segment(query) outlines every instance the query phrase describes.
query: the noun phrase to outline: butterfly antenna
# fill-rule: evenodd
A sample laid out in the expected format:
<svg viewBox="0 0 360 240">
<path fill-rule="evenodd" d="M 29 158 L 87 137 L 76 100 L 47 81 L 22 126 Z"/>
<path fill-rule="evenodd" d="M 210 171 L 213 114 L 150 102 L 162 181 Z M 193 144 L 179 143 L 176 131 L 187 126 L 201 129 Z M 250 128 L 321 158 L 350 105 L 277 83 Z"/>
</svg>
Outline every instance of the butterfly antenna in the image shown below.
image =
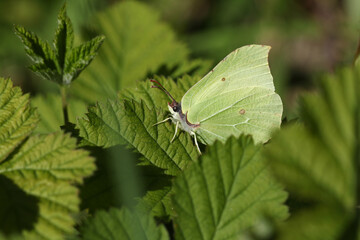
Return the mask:
<svg viewBox="0 0 360 240">
<path fill-rule="evenodd" d="M 177 102 L 176 101 L 168 91 L 157 81 L 153 79 L 150 80 L 150 81 L 155 84 L 157 85 L 152 85 L 151 88 L 157 88 L 161 90 L 168 95 L 173 102 Z"/>
</svg>

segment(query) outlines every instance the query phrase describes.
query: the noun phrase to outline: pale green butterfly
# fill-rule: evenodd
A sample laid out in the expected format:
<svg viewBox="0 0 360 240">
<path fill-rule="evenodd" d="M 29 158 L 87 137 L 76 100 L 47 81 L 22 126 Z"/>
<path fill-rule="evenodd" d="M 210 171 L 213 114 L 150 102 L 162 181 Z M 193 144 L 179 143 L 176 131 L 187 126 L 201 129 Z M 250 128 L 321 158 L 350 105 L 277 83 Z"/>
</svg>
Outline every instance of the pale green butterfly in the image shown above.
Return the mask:
<svg viewBox="0 0 360 240">
<path fill-rule="evenodd" d="M 170 120 L 176 124 L 176 130 L 171 142 L 173 141 L 179 128 L 187 132 L 194 137 L 196 147 L 201 154 L 200 149 L 198 145 L 197 138 L 204 144 L 212 144 L 215 140 L 219 140 L 223 142 L 232 135 L 237 136 L 241 134 L 250 134 L 256 143 L 261 142 L 263 143 L 269 140 L 272 132 L 280 126 L 283 108 L 280 96 L 275 91 L 273 80 L 268 63 L 268 55 L 271 47 L 260 45 L 248 45 L 237 49 L 229 54 L 206 75 L 186 92 L 179 104 L 160 83 L 154 80 L 150 80 L 157 85 L 153 87 L 163 90 L 173 101 L 167 105 L 172 116 L 154 125 Z"/>
</svg>

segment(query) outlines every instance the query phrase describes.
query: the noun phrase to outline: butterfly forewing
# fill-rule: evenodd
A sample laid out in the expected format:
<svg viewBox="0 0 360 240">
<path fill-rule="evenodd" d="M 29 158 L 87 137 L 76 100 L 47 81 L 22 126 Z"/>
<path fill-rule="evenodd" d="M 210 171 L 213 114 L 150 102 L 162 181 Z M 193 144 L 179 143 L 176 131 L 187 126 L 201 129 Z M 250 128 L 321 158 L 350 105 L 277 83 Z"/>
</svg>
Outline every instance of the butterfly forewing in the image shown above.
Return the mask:
<svg viewBox="0 0 360 240">
<path fill-rule="evenodd" d="M 196 84 L 186 92 L 181 101 L 183 112 L 189 112 L 193 111 L 192 107 L 197 104 L 218 95 L 223 94 L 235 90 L 241 91 L 246 87 L 262 87 L 274 91 L 273 78 L 272 78 L 268 64 L 268 55 L 270 48 L 269 46 L 257 45 L 248 45 L 235 50 L 222 60 L 218 65 Z"/>
</svg>

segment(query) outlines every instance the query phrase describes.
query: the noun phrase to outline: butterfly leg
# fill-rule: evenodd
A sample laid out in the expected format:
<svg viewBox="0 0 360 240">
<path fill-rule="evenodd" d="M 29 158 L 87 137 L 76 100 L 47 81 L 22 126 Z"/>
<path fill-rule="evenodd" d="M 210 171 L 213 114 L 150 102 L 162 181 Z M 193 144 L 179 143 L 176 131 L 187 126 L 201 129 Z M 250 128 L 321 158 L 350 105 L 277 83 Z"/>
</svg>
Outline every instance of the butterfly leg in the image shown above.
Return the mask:
<svg viewBox="0 0 360 240">
<path fill-rule="evenodd" d="M 177 120 L 175 132 L 173 137 L 170 142 L 171 143 L 172 143 L 176 136 L 178 129 L 179 123 Z"/>
<path fill-rule="evenodd" d="M 172 117 L 169 117 L 165 119 L 152 125 L 152 126 L 156 126 L 157 125 L 165 122 L 172 119 L 170 118 Z"/>
<path fill-rule="evenodd" d="M 196 134 L 193 132 L 191 132 L 191 135 L 195 136 L 194 137 L 195 144 L 200 155 L 201 155 L 201 153 L 197 140 Z"/>
</svg>

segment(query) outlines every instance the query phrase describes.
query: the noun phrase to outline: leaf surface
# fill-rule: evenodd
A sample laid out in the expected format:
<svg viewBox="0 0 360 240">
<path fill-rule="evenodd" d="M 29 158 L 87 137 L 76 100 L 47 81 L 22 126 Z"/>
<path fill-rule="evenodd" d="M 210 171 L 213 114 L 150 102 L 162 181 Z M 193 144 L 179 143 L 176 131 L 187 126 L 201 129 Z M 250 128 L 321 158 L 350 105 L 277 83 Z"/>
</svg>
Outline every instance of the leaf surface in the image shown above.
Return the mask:
<svg viewBox="0 0 360 240">
<path fill-rule="evenodd" d="M 164 240 L 169 239 L 168 233 L 163 225 L 157 226 L 155 222 L 152 218 L 153 217 L 133 212 L 125 208 L 120 209 L 109 209 L 109 212 L 101 211 L 97 212 L 97 213 L 93 219 L 87 223 L 83 229 L 83 235 L 85 240 L 98 239 L 123 239 L 136 240 L 155 239 Z"/>
<path fill-rule="evenodd" d="M 174 225 L 176 239 L 239 239 L 242 233 L 266 216 L 282 221 L 287 215 L 287 207 L 282 205 L 288 196 L 271 176 L 266 161 L 260 156 L 261 145 L 254 145 L 250 137 L 241 136 L 238 140 L 232 137 L 224 144 L 217 142 L 203 155 L 199 162 L 192 165 L 174 182 L 174 192 L 173 201 L 175 214 Z"/>
<path fill-rule="evenodd" d="M 301 114 L 303 122 L 289 125 L 272 138 L 271 147 L 267 148 L 266 154 L 271 162 L 276 176 L 285 184 L 291 195 L 299 201 L 300 207 L 282 227 L 280 239 L 288 239 L 292 234 L 295 239 L 304 239 L 304 235 L 295 234 L 299 232 L 305 233 L 307 239 L 317 239 L 321 234 L 323 239 L 348 239 L 357 234 L 356 223 L 356 215 L 358 211 L 359 197 L 359 164 L 360 130 L 359 111 L 360 101 L 358 93 L 360 89 L 360 73 L 359 69 L 346 68 L 339 71 L 335 74 L 325 76 L 322 82 L 319 94 L 309 94 L 304 96 L 301 102 Z M 322 223 L 319 219 L 326 219 L 327 224 Z M 326 231 L 327 226 L 332 226 L 330 231 Z"/>
<path fill-rule="evenodd" d="M 28 95 L 23 95 L 18 87 L 13 88 L 10 79 L 0 79 L 0 110 L 2 121 L 0 129 L 2 141 L 1 147 L 0 178 L 1 192 L 0 203 L 0 219 L 9 219 L 0 225 L 0 231 L 5 229 L 7 234 L 11 233 L 10 229 L 16 229 L 23 234 L 26 239 L 62 239 L 65 234 L 71 234 L 75 231 L 73 227 L 75 222 L 71 215 L 79 211 L 79 204 L 78 189 L 72 184 L 81 184 L 84 177 L 89 176 L 95 169 L 93 162 L 87 151 L 76 149 L 76 140 L 60 132 L 55 134 L 30 136 L 37 123 L 38 119 L 34 109 L 30 107 Z M 5 208 L 10 205 L 16 211 L 10 212 Z M 16 198 L 20 196 L 22 201 Z M 20 212 L 21 209 L 26 211 Z"/>
<path fill-rule="evenodd" d="M 97 146 L 108 147 L 120 144 L 125 144 L 130 147 L 135 149 L 144 156 L 146 160 L 150 162 L 155 166 L 165 170 L 165 174 L 176 175 L 187 166 L 189 162 L 194 161 L 197 157 L 197 152 L 189 135 L 181 134 L 171 145 L 170 140 L 175 130 L 173 124 L 168 123 L 152 126 L 156 123 L 166 118 L 165 112 L 158 110 L 151 110 L 143 103 L 125 100 L 109 100 L 104 103 L 99 103 L 94 107 L 90 107 L 86 118 L 78 120 L 78 126 L 80 130 L 80 136 L 90 143 Z"/>
<path fill-rule="evenodd" d="M 179 76 L 187 72 L 204 74 L 209 65 L 208 62 L 201 62 L 199 61 L 192 63 L 187 62 L 188 51 L 184 44 L 176 40 L 174 32 L 165 24 L 160 21 L 157 11 L 141 3 L 132 1 L 128 2 L 126 1 L 114 5 L 109 9 L 99 14 L 94 24 L 107 38 L 96 59 L 90 68 L 85 71 L 79 81 L 74 84 L 73 93 L 89 102 L 93 102 L 116 96 L 118 91 L 126 87 L 132 87 L 139 81 L 146 79 L 148 75 L 159 74 L 167 76 Z"/>
</svg>

